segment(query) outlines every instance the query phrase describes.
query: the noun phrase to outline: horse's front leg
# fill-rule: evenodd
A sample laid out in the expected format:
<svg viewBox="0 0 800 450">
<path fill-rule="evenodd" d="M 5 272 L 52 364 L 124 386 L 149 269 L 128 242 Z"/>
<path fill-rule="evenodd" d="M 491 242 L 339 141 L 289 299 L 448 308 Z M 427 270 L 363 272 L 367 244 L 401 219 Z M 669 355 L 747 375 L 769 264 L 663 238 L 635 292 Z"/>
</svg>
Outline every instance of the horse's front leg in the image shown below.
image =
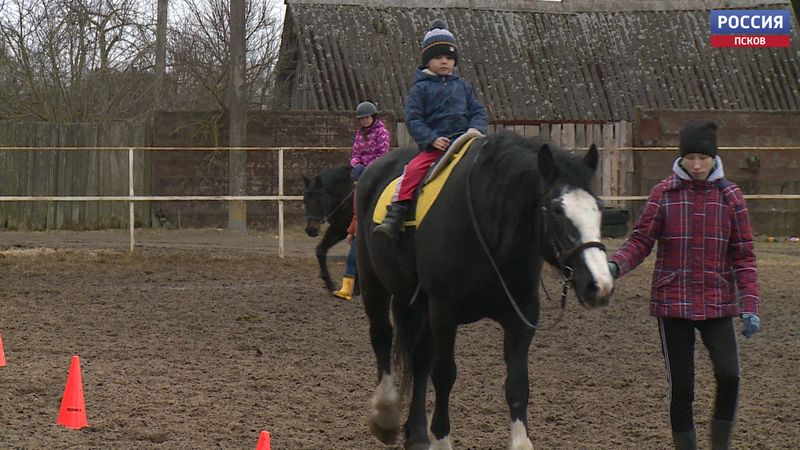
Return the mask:
<svg viewBox="0 0 800 450">
<path fill-rule="evenodd" d="M 507 375 L 505 385 L 506 398 L 510 413 L 510 437 L 509 450 L 533 450 L 533 446 L 528 434 L 527 425 L 527 413 L 529 397 L 528 352 L 535 331 L 527 328 L 516 316 L 509 319 L 509 323 L 504 323 L 504 357 L 507 368 Z"/>
<path fill-rule="evenodd" d="M 335 245 L 346 237 L 346 231 L 341 230 L 333 226 L 329 226 L 320 242 L 317 246 L 315 252 L 318 262 L 320 270 L 320 278 L 324 281 L 326 289 L 330 292 L 336 291 L 337 287 L 332 280 L 327 265 L 327 254 L 330 248 Z"/>
<path fill-rule="evenodd" d="M 450 435 L 449 404 L 449 397 L 457 375 L 457 368 L 455 363 L 454 350 L 457 326 L 449 320 L 436 320 L 435 317 L 444 315 L 433 312 L 431 318 L 431 329 L 434 353 L 431 377 L 435 393 L 434 409 L 430 426 L 430 430 L 434 440 L 429 450 L 452 450 Z"/>
</svg>

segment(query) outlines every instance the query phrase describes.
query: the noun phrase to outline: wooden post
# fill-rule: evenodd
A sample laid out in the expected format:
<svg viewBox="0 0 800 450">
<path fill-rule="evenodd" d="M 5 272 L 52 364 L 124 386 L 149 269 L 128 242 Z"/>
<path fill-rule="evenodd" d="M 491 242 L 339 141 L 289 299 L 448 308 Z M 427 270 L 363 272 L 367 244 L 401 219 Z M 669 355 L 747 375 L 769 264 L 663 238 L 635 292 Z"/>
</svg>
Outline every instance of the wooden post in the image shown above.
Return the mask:
<svg viewBox="0 0 800 450">
<path fill-rule="evenodd" d="M 539 136 L 539 126 L 537 125 L 525 125 L 523 135 L 526 137 L 535 137 Z"/>
<path fill-rule="evenodd" d="M 551 141 L 558 146 L 563 147 L 562 136 L 562 126 L 559 122 L 555 124 L 551 124 L 550 137 L 551 135 Z"/>
<path fill-rule="evenodd" d="M 156 43 L 155 62 L 155 73 L 154 106 L 154 111 L 159 110 L 161 106 L 161 98 L 163 91 L 163 84 L 165 72 L 166 60 L 166 34 L 167 22 L 168 0 L 158 0 L 157 5 Z"/>
<path fill-rule="evenodd" d="M 134 234 L 135 224 L 134 219 L 134 200 L 129 200 L 129 233 L 130 237 L 129 246 L 129 252 L 133 254 L 134 250 L 135 241 Z M 134 156 L 134 152 L 133 148 L 128 148 L 129 184 L 129 197 L 134 197 Z"/>
<path fill-rule="evenodd" d="M 278 199 L 278 216 L 279 238 L 279 258 L 284 258 L 284 203 L 282 199 Z M 278 192 L 279 198 L 282 198 L 284 194 L 284 172 L 283 168 L 284 154 L 284 149 L 280 148 L 278 152 Z"/>
<path fill-rule="evenodd" d="M 561 146 L 566 149 L 572 150 L 576 148 L 576 124 L 563 124 L 562 127 L 564 140 Z"/>
<path fill-rule="evenodd" d="M 602 125 L 602 139 L 604 150 L 602 175 L 603 179 L 602 194 L 606 196 L 614 196 L 612 187 L 617 177 L 613 174 L 614 166 L 613 162 L 616 156 L 616 151 L 614 143 L 614 124 L 610 123 L 606 123 Z M 611 202 L 612 206 L 616 206 L 616 201 Z"/>
<path fill-rule="evenodd" d="M 627 168 L 630 157 L 630 151 L 617 150 L 617 157 L 616 164 L 617 178 L 615 195 L 620 196 L 629 195 L 627 187 L 628 181 L 628 173 Z M 627 130 L 628 132 L 627 122 L 621 121 L 617 123 L 615 144 L 619 148 L 623 148 L 627 146 Z M 626 207 L 626 203 L 623 201 L 619 201 L 617 207 Z"/>
<path fill-rule="evenodd" d="M 246 117 L 247 95 L 245 48 L 245 0 L 230 0 L 230 70 L 228 106 L 229 122 L 229 147 L 234 148 L 240 148 L 246 146 Z M 233 196 L 245 196 L 246 166 L 246 151 L 232 148 L 229 152 L 229 194 Z M 246 233 L 246 202 L 241 200 L 234 200 L 229 203 L 228 218 L 228 229 L 233 232 Z"/>
</svg>

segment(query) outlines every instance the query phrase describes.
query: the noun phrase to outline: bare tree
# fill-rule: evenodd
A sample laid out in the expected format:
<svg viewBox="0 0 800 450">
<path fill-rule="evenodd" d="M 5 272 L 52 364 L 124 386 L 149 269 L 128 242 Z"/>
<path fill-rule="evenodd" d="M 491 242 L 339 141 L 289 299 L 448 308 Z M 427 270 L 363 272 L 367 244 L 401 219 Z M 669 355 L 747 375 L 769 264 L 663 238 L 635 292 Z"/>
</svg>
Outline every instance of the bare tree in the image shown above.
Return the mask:
<svg viewBox="0 0 800 450">
<path fill-rule="evenodd" d="M 215 110 L 220 119 L 227 109 L 226 94 L 229 77 L 229 0 L 172 0 L 166 40 L 165 56 L 159 58 L 156 44 L 158 11 L 155 2 L 139 0 L 0 0 L 0 119 L 56 121 L 93 121 L 147 117 L 154 109 Z M 266 107 L 272 83 L 272 70 L 277 59 L 280 20 L 275 14 L 277 0 L 246 0 L 246 80 L 250 88 L 249 107 Z M 159 102 L 152 101 L 158 95 Z"/>
<path fill-rule="evenodd" d="M 4 0 L 0 19 L 0 45 L 5 50 L 0 53 L 0 67 L 5 85 L 0 87 L 0 101 L 6 105 L 1 118 L 20 120 L 69 121 L 103 120 L 109 117 L 135 117 L 148 109 L 150 100 L 143 95 L 150 83 L 146 71 L 152 64 L 152 30 L 146 24 L 152 23 L 152 14 L 142 13 L 136 0 Z"/>
<path fill-rule="evenodd" d="M 230 21 L 229 0 L 182 0 L 181 6 L 176 8 L 169 40 L 169 51 L 172 64 L 171 75 L 178 87 L 178 98 L 173 99 L 177 109 L 227 110 L 227 90 L 229 81 L 230 37 Z M 267 104 L 267 96 L 272 83 L 272 70 L 276 62 L 280 35 L 280 20 L 274 13 L 276 0 L 246 0 L 245 5 L 246 57 L 246 80 L 250 89 L 249 102 L 252 107 L 262 107 Z"/>
</svg>

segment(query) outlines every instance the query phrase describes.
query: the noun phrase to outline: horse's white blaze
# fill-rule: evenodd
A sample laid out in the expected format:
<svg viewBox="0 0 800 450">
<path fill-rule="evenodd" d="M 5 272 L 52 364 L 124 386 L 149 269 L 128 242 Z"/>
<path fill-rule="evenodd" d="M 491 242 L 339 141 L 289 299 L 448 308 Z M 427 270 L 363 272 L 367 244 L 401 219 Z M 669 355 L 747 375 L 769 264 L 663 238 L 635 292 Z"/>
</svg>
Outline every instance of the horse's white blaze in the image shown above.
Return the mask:
<svg viewBox="0 0 800 450">
<path fill-rule="evenodd" d="M 568 191 L 561 197 L 564 209 L 566 215 L 578 230 L 581 236 L 582 242 L 593 241 L 600 241 L 601 214 L 596 201 L 589 193 L 582 189 L 574 189 Z"/>
<path fill-rule="evenodd" d="M 580 242 L 583 243 L 601 240 L 601 225 L 602 215 L 594 198 L 587 191 L 580 189 L 576 189 L 563 194 L 562 199 L 565 213 L 580 234 Z M 598 248 L 589 248 L 583 252 L 585 262 L 595 281 L 598 290 L 597 294 L 598 298 L 605 298 L 610 295 L 614 288 L 613 279 L 608 268 L 606 254 Z"/>
<path fill-rule="evenodd" d="M 450 436 L 448 435 L 441 439 L 434 440 L 428 450 L 452 450 L 452 446 Z"/>
<path fill-rule="evenodd" d="M 399 396 L 391 374 L 385 374 L 381 377 L 381 381 L 377 387 L 371 401 L 371 420 L 382 428 L 387 429 L 393 428 L 399 425 L 400 416 L 399 405 Z"/>
<path fill-rule="evenodd" d="M 527 434 L 525 425 L 519 420 L 515 420 L 510 426 L 511 434 L 511 439 L 509 445 L 509 450 L 533 450 L 533 446 Z"/>
<path fill-rule="evenodd" d="M 606 253 L 597 248 L 591 248 L 584 251 L 584 256 L 587 266 L 591 272 L 598 290 L 597 293 L 598 298 L 605 298 L 611 295 L 614 288 L 613 278 L 608 268 L 608 263 Z"/>
</svg>

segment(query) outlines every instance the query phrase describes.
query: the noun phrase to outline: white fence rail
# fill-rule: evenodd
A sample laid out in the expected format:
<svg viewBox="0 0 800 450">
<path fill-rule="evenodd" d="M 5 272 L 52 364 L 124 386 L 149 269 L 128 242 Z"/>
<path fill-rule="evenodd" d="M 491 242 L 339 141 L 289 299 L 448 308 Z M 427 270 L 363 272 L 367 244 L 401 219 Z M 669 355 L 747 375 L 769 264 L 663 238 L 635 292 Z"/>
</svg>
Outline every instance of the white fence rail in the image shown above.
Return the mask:
<svg viewBox="0 0 800 450">
<path fill-rule="evenodd" d="M 284 152 L 289 151 L 340 151 L 350 149 L 345 147 L 194 147 L 190 148 L 182 147 L 0 147 L 0 151 L 83 151 L 87 150 L 98 151 L 128 151 L 128 196 L 24 196 L 6 195 L 0 196 L 0 202 L 51 202 L 55 201 L 74 202 L 116 201 L 129 202 L 129 251 L 134 253 L 135 243 L 135 226 L 134 215 L 136 202 L 163 201 L 278 201 L 278 220 L 279 236 L 278 249 L 279 257 L 283 258 L 285 253 L 284 214 L 284 201 L 302 201 L 303 197 L 295 195 L 284 195 Z M 260 195 L 248 196 L 226 195 L 200 196 L 195 195 L 179 196 L 144 196 L 135 194 L 134 181 L 134 152 L 140 151 L 231 151 L 233 150 L 254 151 L 278 151 L 278 195 Z"/>
</svg>

